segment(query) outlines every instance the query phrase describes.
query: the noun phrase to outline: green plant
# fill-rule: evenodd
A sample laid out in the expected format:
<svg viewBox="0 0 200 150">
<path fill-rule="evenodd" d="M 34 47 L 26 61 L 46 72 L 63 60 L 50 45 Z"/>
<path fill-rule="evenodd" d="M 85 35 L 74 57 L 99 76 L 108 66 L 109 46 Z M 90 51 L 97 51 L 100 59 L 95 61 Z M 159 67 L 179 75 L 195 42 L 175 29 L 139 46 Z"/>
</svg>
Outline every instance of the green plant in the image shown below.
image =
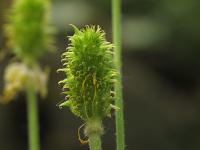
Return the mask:
<svg viewBox="0 0 200 150">
<path fill-rule="evenodd" d="M 103 133 L 103 127 L 102 123 L 103 119 L 107 116 L 111 116 L 111 108 L 117 109 L 113 104 L 114 102 L 114 93 L 113 89 L 115 81 L 117 74 L 114 64 L 113 59 L 113 45 L 106 41 L 105 36 L 105 32 L 98 26 L 87 26 L 80 30 L 73 26 L 75 32 L 73 36 L 69 37 L 70 43 L 66 51 L 62 55 L 63 68 L 57 71 L 63 71 L 66 75 L 67 78 L 59 82 L 59 83 L 63 84 L 63 93 L 66 94 L 66 101 L 60 105 L 60 107 L 67 106 L 71 109 L 72 113 L 84 120 L 85 124 L 85 129 L 84 127 L 85 134 L 89 139 L 89 145 L 91 150 L 101 150 L 101 136 Z"/>
<path fill-rule="evenodd" d="M 48 14 L 49 0 L 15 0 L 9 13 L 7 17 L 7 23 L 5 26 L 5 33 L 8 39 L 8 45 L 17 58 L 18 61 L 13 62 L 6 67 L 4 77 L 5 85 L 2 98 L 1 96 L 2 102 L 7 103 L 16 97 L 18 92 L 22 91 L 26 91 L 27 95 L 27 106 L 28 118 L 29 140 L 29 150 L 40 150 L 39 141 L 39 129 L 38 120 L 37 99 L 36 94 L 39 93 L 44 97 L 47 93 L 47 89 L 48 71 L 42 71 L 37 62 L 38 59 L 50 49 L 52 48 L 52 35 L 51 37 L 52 30 L 48 22 Z"/>
<path fill-rule="evenodd" d="M 124 119 L 123 104 L 122 85 L 122 79 L 121 74 L 120 72 L 118 79 L 117 77 L 118 82 L 115 82 L 115 86 L 116 96 L 115 105 L 120 108 L 120 110 L 115 112 L 116 113 L 115 117 L 116 123 L 116 140 L 117 150 L 124 150 L 125 146 Z M 118 71 L 121 72 L 121 0 L 112 0 L 112 17 L 113 35 L 113 42 L 115 46 L 114 50 L 114 61 L 116 65 Z"/>
<path fill-rule="evenodd" d="M 49 0 L 14 0 L 14 3 L 7 17 L 8 23 L 5 25 L 6 35 L 7 36 L 9 41 L 8 43 L 9 47 L 11 47 L 13 52 L 18 58 L 22 60 L 26 63 L 36 63 L 37 60 L 44 54 L 48 51 L 52 49 L 52 36 L 49 35 L 51 35 L 53 31 L 51 27 L 49 24 L 48 12 L 49 6 Z"/>
</svg>

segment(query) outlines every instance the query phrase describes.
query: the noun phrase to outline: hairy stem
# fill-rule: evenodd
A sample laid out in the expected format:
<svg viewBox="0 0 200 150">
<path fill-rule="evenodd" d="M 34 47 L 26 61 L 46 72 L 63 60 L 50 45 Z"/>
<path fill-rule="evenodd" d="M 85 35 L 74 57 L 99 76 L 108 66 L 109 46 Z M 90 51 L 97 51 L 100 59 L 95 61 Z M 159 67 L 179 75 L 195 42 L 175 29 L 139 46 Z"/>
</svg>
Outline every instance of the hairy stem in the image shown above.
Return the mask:
<svg viewBox="0 0 200 150">
<path fill-rule="evenodd" d="M 121 109 L 117 111 L 116 112 L 116 140 L 117 150 L 124 150 L 125 145 L 124 120 L 123 104 L 122 85 L 121 66 L 121 0 L 112 0 L 112 18 L 113 38 L 113 42 L 115 46 L 115 50 L 114 59 L 116 66 L 120 73 L 118 80 L 118 82 L 116 82 L 115 87 L 116 98 L 115 105 Z"/>
<path fill-rule="evenodd" d="M 98 119 L 92 119 L 86 122 L 85 134 L 88 136 L 89 140 L 89 144 L 90 150 L 101 150 L 101 137 L 103 130 L 102 125 L 102 121 Z"/>
<path fill-rule="evenodd" d="M 30 84 L 27 90 L 27 104 L 28 120 L 28 124 L 29 140 L 29 150 L 37 150 L 41 149 L 39 147 L 39 135 L 38 120 L 38 116 L 37 101 L 35 88 L 31 85 Z"/>
<path fill-rule="evenodd" d="M 92 134 L 90 135 L 89 136 L 89 144 L 90 150 L 101 150 L 101 136 L 100 138 L 101 135 L 96 134 Z"/>
</svg>

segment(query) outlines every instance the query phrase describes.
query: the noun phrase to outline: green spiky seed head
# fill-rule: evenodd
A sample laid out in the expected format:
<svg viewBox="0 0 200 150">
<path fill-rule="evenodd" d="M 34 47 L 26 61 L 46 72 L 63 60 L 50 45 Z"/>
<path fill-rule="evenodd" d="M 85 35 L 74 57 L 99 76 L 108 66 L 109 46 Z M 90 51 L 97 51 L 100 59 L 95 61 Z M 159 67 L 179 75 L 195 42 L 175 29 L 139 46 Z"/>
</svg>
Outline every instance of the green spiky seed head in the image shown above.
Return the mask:
<svg viewBox="0 0 200 150">
<path fill-rule="evenodd" d="M 52 36 L 51 38 L 52 31 L 51 27 L 49 25 L 48 18 L 48 14 L 49 0 L 14 0 L 14 3 L 7 18 L 8 22 L 5 26 L 6 30 L 6 34 L 8 38 L 9 42 L 9 46 L 10 46 L 12 50 L 20 59 L 28 61 L 34 61 L 37 59 L 44 53 L 51 48 Z"/>
<path fill-rule="evenodd" d="M 80 30 L 73 26 L 75 32 L 73 36 L 69 37 L 70 44 L 66 50 L 62 55 L 63 68 L 58 71 L 64 71 L 66 75 L 66 78 L 58 83 L 64 83 L 63 88 L 63 93 L 66 94 L 66 101 L 59 106 L 69 106 L 71 110 L 76 116 L 81 117 L 84 121 L 93 118 L 98 118 L 102 119 L 106 116 L 110 116 L 110 112 L 113 107 L 114 98 L 113 91 L 112 91 L 116 76 L 117 75 L 113 60 L 113 45 L 106 41 L 105 36 L 105 32 L 98 26 L 87 26 Z"/>
</svg>

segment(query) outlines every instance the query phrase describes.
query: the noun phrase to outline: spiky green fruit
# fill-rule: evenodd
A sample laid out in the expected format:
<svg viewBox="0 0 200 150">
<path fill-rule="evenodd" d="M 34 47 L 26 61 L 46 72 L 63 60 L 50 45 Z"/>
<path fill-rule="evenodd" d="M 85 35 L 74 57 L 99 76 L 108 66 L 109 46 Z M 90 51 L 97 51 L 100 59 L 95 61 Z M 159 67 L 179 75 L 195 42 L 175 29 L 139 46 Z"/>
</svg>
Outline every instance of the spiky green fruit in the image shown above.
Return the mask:
<svg viewBox="0 0 200 150">
<path fill-rule="evenodd" d="M 8 38 L 11 49 L 20 59 L 27 61 L 35 61 L 43 54 L 51 48 L 52 36 L 51 38 L 52 31 L 51 27 L 49 25 L 48 10 L 49 6 L 49 0 L 14 0 L 14 2 L 7 19 L 9 21 L 8 22 L 5 27 L 6 29 L 6 34 Z"/>
<path fill-rule="evenodd" d="M 88 120 L 92 118 L 97 118 L 102 119 L 106 116 L 110 116 L 110 112 L 113 107 L 114 98 L 113 89 L 114 84 L 117 73 L 114 65 L 113 58 L 113 45 L 106 41 L 105 36 L 105 32 L 98 26 L 87 26 L 80 30 L 73 26 L 75 32 L 73 36 L 69 37 L 70 44 L 66 50 L 62 55 L 63 68 L 58 71 L 64 71 L 66 75 L 66 78 L 58 83 L 64 83 L 63 88 L 63 93 L 66 94 L 66 101 L 59 106 L 69 106 L 71 110 L 76 116 L 80 117 L 84 120 Z"/>
</svg>

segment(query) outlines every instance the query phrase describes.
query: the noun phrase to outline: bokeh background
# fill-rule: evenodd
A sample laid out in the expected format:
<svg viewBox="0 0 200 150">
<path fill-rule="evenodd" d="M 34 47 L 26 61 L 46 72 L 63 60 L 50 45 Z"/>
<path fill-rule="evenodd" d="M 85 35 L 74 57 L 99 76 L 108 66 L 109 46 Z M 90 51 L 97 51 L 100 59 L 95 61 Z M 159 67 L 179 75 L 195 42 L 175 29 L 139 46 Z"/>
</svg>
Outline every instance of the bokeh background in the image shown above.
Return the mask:
<svg viewBox="0 0 200 150">
<path fill-rule="evenodd" d="M 200 21 L 199 17 L 200 11 L 200 4 L 199 0 L 122 0 L 122 16 L 123 50 L 122 54 L 123 64 L 123 85 L 125 108 L 125 116 L 126 138 L 127 150 L 200 150 Z M 51 18 L 52 24 L 56 29 L 57 33 L 55 39 L 56 52 L 46 54 L 41 61 L 42 66 L 49 66 L 51 70 L 49 85 L 49 93 L 47 98 L 39 101 L 40 121 L 40 133 L 42 150 L 85 150 L 89 147 L 80 144 L 77 139 L 77 129 L 83 123 L 77 118 L 67 109 L 60 110 L 56 105 L 64 98 L 60 93 L 62 89 L 56 83 L 64 76 L 61 74 L 57 74 L 56 70 L 61 67 L 60 56 L 65 49 L 67 42 L 67 36 L 72 34 L 72 30 L 69 24 L 73 24 L 79 27 L 82 27 L 87 24 L 100 24 L 106 32 L 108 41 L 112 41 L 111 18 L 111 2 L 108 0 L 52 0 Z M 21 93 L 16 100 L 8 105 L 0 105 L 0 150 L 27 150 L 27 134 L 26 103 L 24 93 Z M 0 0 L 0 47 L 1 51 L 0 64 L 0 92 L 2 92 L 3 84 L 3 73 L 5 66 L 14 58 L 5 45 L 5 37 L 2 26 L 5 22 L 5 15 L 12 2 L 11 0 Z M 105 133 L 103 137 L 103 146 L 104 150 L 115 150 L 114 118 L 105 120 Z"/>
</svg>

